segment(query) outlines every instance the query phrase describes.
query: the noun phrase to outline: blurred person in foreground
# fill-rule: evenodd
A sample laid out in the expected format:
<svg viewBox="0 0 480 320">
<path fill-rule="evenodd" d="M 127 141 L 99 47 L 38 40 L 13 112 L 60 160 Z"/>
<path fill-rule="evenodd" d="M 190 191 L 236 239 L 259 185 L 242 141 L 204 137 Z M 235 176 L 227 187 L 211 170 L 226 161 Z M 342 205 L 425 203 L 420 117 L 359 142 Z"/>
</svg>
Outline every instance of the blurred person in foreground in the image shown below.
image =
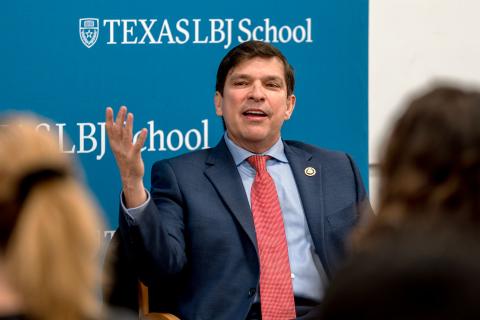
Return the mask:
<svg viewBox="0 0 480 320">
<path fill-rule="evenodd" d="M 364 226 L 357 228 L 354 238 L 354 246 L 362 246 L 368 244 L 368 238 L 378 232 L 387 232 L 391 229 L 402 227 L 403 223 L 418 219 L 435 221 L 438 219 L 467 226 L 472 225 L 478 226 L 480 222 L 480 92 L 467 90 L 452 86 L 438 86 L 413 99 L 402 115 L 395 123 L 389 139 L 385 143 L 386 149 L 380 164 L 379 204 L 376 217 Z"/>
<path fill-rule="evenodd" d="M 347 263 L 332 281 L 322 305 L 323 319 L 480 319 L 480 306 L 477 301 L 480 290 L 480 240 L 478 236 L 480 217 L 480 92 L 451 86 L 438 86 L 413 99 L 399 119 L 395 123 L 380 165 L 379 205 L 376 216 L 364 226 L 357 226 L 352 241 L 352 254 Z"/>
<path fill-rule="evenodd" d="M 370 245 L 350 257 L 333 279 L 324 299 L 319 319 L 330 320 L 356 319 L 361 320 L 447 320 L 454 319 L 461 320 L 480 319 L 480 306 L 478 299 L 480 287 L 480 239 L 477 232 L 465 232 L 465 228 L 449 224 L 448 221 L 433 221 L 426 222 L 413 221 L 403 224 L 401 228 L 375 235 L 375 239 L 370 239 Z"/>
<path fill-rule="evenodd" d="M 40 120 L 33 117 L 10 115 L 0 119 L 0 315 L 0 319 L 46 319 L 57 320 L 104 319 L 98 297 L 100 268 L 99 253 L 100 246 L 99 232 L 104 229 L 98 215 L 99 210 L 85 187 L 76 177 L 76 167 L 70 156 L 59 151 L 57 138 L 54 134 L 44 130 L 35 130 Z"/>
</svg>

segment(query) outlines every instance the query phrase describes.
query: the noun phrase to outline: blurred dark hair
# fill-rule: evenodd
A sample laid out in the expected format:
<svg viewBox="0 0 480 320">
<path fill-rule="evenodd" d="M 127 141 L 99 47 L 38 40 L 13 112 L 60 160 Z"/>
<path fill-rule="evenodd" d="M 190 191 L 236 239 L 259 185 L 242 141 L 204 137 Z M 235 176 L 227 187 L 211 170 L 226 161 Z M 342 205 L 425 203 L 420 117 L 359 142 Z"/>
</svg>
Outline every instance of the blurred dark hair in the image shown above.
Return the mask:
<svg viewBox="0 0 480 320">
<path fill-rule="evenodd" d="M 479 223 L 480 219 L 480 92 L 468 91 L 453 87 L 442 86 L 436 88 L 413 100 L 394 126 L 386 146 L 386 150 L 380 164 L 379 218 L 393 222 L 427 213 L 441 214 L 465 221 Z"/>
<path fill-rule="evenodd" d="M 293 69 L 279 49 L 268 43 L 260 41 L 246 41 L 230 50 L 222 60 L 217 70 L 216 83 L 216 90 L 223 96 L 224 85 L 229 72 L 238 65 L 243 62 L 257 57 L 266 58 L 271 58 L 276 57 L 280 59 L 284 66 L 284 72 L 287 89 L 287 95 L 289 96 L 293 94 L 295 81 Z"/>
</svg>

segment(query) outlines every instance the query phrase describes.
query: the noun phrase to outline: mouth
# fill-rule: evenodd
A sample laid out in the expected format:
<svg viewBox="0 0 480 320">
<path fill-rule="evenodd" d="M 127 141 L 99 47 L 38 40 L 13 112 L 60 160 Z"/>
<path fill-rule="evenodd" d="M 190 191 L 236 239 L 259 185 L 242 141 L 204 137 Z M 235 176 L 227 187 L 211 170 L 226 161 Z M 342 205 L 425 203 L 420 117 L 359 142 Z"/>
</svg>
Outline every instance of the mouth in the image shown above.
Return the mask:
<svg viewBox="0 0 480 320">
<path fill-rule="evenodd" d="M 251 120 L 261 120 L 267 118 L 268 116 L 264 111 L 257 109 L 250 109 L 245 111 L 241 114 Z"/>
</svg>

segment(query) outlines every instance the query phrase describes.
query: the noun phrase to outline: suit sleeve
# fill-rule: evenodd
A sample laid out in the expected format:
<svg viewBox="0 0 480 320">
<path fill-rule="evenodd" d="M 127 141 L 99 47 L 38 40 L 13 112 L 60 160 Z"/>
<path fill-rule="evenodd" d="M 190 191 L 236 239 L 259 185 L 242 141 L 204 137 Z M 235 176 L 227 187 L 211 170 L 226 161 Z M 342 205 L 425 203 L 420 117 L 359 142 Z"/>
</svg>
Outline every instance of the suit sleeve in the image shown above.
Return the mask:
<svg viewBox="0 0 480 320">
<path fill-rule="evenodd" d="M 360 214 L 361 216 L 360 223 L 362 223 L 370 218 L 371 215 L 373 215 L 373 211 L 370 203 L 368 197 L 363 181 L 358 168 L 349 154 L 346 154 L 352 168 L 354 174 L 356 193 L 357 197 L 356 201 L 358 205 Z"/>
<path fill-rule="evenodd" d="M 156 163 L 152 168 L 151 200 L 145 208 L 133 217 L 127 214 L 121 206 L 119 218 L 119 232 L 126 245 L 126 253 L 129 259 L 134 261 L 140 278 L 147 285 L 160 279 L 170 277 L 181 272 L 186 263 L 184 231 L 184 214 L 183 201 L 179 185 L 174 172 L 167 159 Z"/>
</svg>

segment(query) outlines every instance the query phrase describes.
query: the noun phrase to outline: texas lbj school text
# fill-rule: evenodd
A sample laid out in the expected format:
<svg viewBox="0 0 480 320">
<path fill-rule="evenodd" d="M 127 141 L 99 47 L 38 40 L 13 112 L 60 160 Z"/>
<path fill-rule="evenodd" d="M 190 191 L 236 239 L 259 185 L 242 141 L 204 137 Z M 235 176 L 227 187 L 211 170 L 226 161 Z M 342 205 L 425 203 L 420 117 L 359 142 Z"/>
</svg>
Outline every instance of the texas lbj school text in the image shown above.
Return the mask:
<svg viewBox="0 0 480 320">
<path fill-rule="evenodd" d="M 105 122 L 90 123 L 92 122 L 75 123 L 75 128 L 67 128 L 67 123 L 57 123 L 53 124 L 43 123 L 38 124 L 37 130 L 44 130 L 56 132 L 58 137 L 60 151 L 67 153 L 87 154 L 92 153 L 96 154 L 96 160 L 101 160 L 105 154 L 106 136 Z M 209 148 L 208 135 L 208 119 L 203 119 L 198 128 L 192 128 L 184 132 L 179 129 L 174 129 L 167 131 L 156 128 L 155 121 L 151 120 L 147 122 L 148 135 L 144 146 L 141 152 L 173 151 L 177 151 L 184 147 L 190 151 Z M 78 140 L 69 143 L 65 137 L 66 132 L 72 132 L 72 130 L 78 130 Z M 136 141 L 141 131 L 134 133 L 133 141 Z M 70 138 L 76 135 L 69 134 Z"/>
</svg>

